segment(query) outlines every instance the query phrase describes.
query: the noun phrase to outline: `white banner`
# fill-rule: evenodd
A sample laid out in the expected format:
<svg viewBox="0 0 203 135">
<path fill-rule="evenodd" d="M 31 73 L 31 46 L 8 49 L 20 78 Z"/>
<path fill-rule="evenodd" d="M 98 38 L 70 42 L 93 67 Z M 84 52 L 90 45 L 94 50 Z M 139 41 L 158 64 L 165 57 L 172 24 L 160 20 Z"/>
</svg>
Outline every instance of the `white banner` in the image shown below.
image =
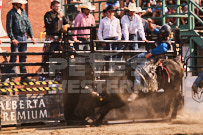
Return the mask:
<svg viewBox="0 0 203 135">
<path fill-rule="evenodd" d="M 2 0 L 0 0 L 0 37 L 3 37 L 7 35 L 7 34 L 4 29 L 2 25 L 1 16 L 2 2 Z"/>
</svg>

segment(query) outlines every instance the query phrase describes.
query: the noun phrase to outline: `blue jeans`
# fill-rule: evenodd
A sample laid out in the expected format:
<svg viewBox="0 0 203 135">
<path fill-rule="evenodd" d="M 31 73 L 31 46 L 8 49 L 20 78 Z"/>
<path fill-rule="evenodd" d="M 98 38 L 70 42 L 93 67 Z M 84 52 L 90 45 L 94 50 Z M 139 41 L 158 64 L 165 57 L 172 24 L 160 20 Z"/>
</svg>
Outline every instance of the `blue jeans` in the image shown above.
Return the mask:
<svg viewBox="0 0 203 135">
<path fill-rule="evenodd" d="M 11 52 L 26 52 L 27 50 L 27 43 L 19 43 L 16 47 L 12 42 L 11 44 Z M 21 34 L 23 35 L 14 35 L 16 40 L 21 41 L 27 41 L 27 37 L 26 34 Z M 26 62 L 26 60 L 27 56 L 25 55 L 19 55 L 19 62 Z M 17 59 L 17 55 L 11 55 L 10 58 L 10 63 L 15 63 Z M 20 66 L 20 73 L 27 73 L 25 66 Z M 15 73 L 15 66 L 11 66 L 13 67 L 10 67 L 10 73 Z"/>
<path fill-rule="evenodd" d="M 143 86 L 144 87 L 142 83 L 141 82 L 141 77 L 136 71 L 140 72 L 142 75 L 141 69 L 144 67 L 146 62 L 149 62 L 149 60 L 145 58 L 145 55 L 148 54 L 147 52 L 145 53 L 141 53 L 135 56 L 131 57 L 128 61 L 128 62 L 131 66 L 134 70 L 135 69 L 134 75 L 135 77 L 134 84 L 134 88 L 136 88 L 136 90 L 140 90 Z"/>
<path fill-rule="evenodd" d="M 203 80 L 203 70 L 198 76 L 193 84 L 194 85 L 197 87 L 200 87 L 200 84 Z"/>
<path fill-rule="evenodd" d="M 127 47 L 129 45 L 129 50 L 138 50 L 139 48 L 138 47 L 138 43 L 130 43 L 130 44 L 125 44 L 125 46 L 123 46 L 119 49 L 121 50 L 125 50 Z M 129 40 L 132 41 L 138 41 L 137 35 L 135 34 L 130 34 L 129 36 Z M 123 39 L 124 41 L 124 38 Z"/>
<path fill-rule="evenodd" d="M 116 43 L 106 43 L 106 47 L 105 45 L 104 50 L 118 50 L 118 44 Z M 113 60 L 118 60 L 118 56 L 116 55 L 112 55 L 114 56 L 111 56 Z M 118 39 L 116 36 L 115 38 L 111 38 L 105 39 L 103 40 L 118 40 Z M 109 60 L 111 58 L 109 56 L 105 56 L 105 60 Z"/>
<path fill-rule="evenodd" d="M 111 47 L 112 51 L 113 50 L 117 50 L 118 48 L 118 44 L 114 43 L 111 43 L 111 46 L 110 46 L 110 43 L 106 43 L 106 47 L 105 45 L 104 50 L 110 50 L 110 47 Z M 115 38 L 103 39 L 106 40 L 118 40 L 118 38 L 116 36 Z"/>
</svg>

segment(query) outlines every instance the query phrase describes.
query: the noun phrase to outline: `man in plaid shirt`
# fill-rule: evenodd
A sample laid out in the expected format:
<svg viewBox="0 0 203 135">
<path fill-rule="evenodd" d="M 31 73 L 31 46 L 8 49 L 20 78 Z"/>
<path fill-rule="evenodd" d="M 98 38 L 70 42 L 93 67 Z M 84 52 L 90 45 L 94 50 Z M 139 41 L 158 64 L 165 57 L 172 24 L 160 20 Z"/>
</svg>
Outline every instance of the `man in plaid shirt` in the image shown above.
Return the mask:
<svg viewBox="0 0 203 135">
<path fill-rule="evenodd" d="M 22 4 L 26 4 L 28 2 L 25 0 L 13 0 L 9 3 L 12 3 L 13 7 L 7 14 L 6 27 L 8 35 L 11 40 L 11 52 L 26 52 L 27 50 L 27 44 L 25 43 L 18 43 L 21 41 L 27 41 L 27 36 L 28 35 L 35 45 L 36 41 L 33 36 L 33 33 L 31 25 L 25 10 L 22 9 Z M 27 57 L 23 55 L 20 55 L 19 58 L 19 62 L 26 62 L 26 59 Z M 16 62 L 17 56 L 15 55 L 11 55 L 10 60 L 11 64 L 12 62 L 14 63 Z M 27 73 L 26 68 L 23 66 L 20 67 L 20 72 L 23 73 Z M 28 81 L 32 81 L 26 77 L 28 76 L 25 76 L 21 78 L 21 81 L 30 82 Z M 12 67 L 11 68 L 11 73 L 15 73 L 15 66 L 14 66 Z M 27 33 L 27 35 L 25 34 Z"/>
</svg>

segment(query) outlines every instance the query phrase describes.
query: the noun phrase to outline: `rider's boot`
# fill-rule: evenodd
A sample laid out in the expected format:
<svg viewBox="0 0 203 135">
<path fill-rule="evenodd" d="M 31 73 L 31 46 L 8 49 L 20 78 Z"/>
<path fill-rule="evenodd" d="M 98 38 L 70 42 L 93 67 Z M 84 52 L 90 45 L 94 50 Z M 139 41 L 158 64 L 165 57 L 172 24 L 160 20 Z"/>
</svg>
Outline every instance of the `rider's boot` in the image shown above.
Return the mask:
<svg viewBox="0 0 203 135">
<path fill-rule="evenodd" d="M 133 88 L 133 91 L 127 100 L 129 101 L 127 102 L 132 102 L 136 100 L 137 98 L 138 100 L 139 94 L 138 96 L 139 92 L 140 86 L 136 86 L 136 84 Z"/>
<path fill-rule="evenodd" d="M 139 95 L 138 94 L 139 92 L 138 91 L 134 91 L 129 97 L 127 100 L 129 101 L 127 102 L 132 102 L 136 100 L 137 98 L 138 100 Z"/>
</svg>

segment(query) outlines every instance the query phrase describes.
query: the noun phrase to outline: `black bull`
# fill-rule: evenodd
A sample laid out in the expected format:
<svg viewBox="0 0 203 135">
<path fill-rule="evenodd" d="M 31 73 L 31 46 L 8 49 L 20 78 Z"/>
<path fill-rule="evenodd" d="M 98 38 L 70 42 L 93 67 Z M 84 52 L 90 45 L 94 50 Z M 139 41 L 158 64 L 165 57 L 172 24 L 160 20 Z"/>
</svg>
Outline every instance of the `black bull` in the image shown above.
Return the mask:
<svg viewBox="0 0 203 135">
<path fill-rule="evenodd" d="M 64 97 L 65 115 L 66 120 L 84 120 L 86 117 L 91 116 L 95 119 L 95 122 L 100 123 L 107 114 L 111 109 L 119 108 L 129 103 L 127 100 L 130 95 L 132 91 L 134 77 L 130 74 L 134 69 L 126 65 L 126 72 L 124 76 L 108 76 L 108 78 L 102 78 L 108 80 L 114 80 L 115 84 L 121 80 L 123 84 L 118 86 L 113 89 L 114 92 L 107 90 L 107 87 L 102 87 L 102 90 L 99 92 L 96 91 L 96 86 L 92 86 L 86 87 L 86 92 L 87 90 L 90 92 L 82 93 L 67 93 L 69 87 L 67 83 L 66 92 Z M 160 60 L 165 68 L 166 68 L 170 76 L 170 83 L 168 80 L 168 76 L 166 72 L 159 67 L 157 69 L 157 74 L 158 78 L 159 88 L 163 88 L 165 91 L 163 95 L 165 99 L 165 105 L 167 109 L 165 111 L 165 118 L 170 119 L 177 114 L 178 109 L 181 104 L 181 99 L 180 88 L 183 75 L 182 65 L 180 63 L 178 59 L 171 59 L 167 60 Z M 86 72 L 90 75 L 82 77 L 74 77 L 68 78 L 70 80 L 93 80 L 92 76 L 93 72 L 90 65 L 86 65 Z M 68 68 L 65 71 L 66 75 L 64 75 L 67 80 L 67 75 L 69 69 Z M 85 89 L 85 86 L 82 86 L 81 89 Z M 95 113 L 95 108 L 98 108 L 96 112 Z"/>
</svg>

